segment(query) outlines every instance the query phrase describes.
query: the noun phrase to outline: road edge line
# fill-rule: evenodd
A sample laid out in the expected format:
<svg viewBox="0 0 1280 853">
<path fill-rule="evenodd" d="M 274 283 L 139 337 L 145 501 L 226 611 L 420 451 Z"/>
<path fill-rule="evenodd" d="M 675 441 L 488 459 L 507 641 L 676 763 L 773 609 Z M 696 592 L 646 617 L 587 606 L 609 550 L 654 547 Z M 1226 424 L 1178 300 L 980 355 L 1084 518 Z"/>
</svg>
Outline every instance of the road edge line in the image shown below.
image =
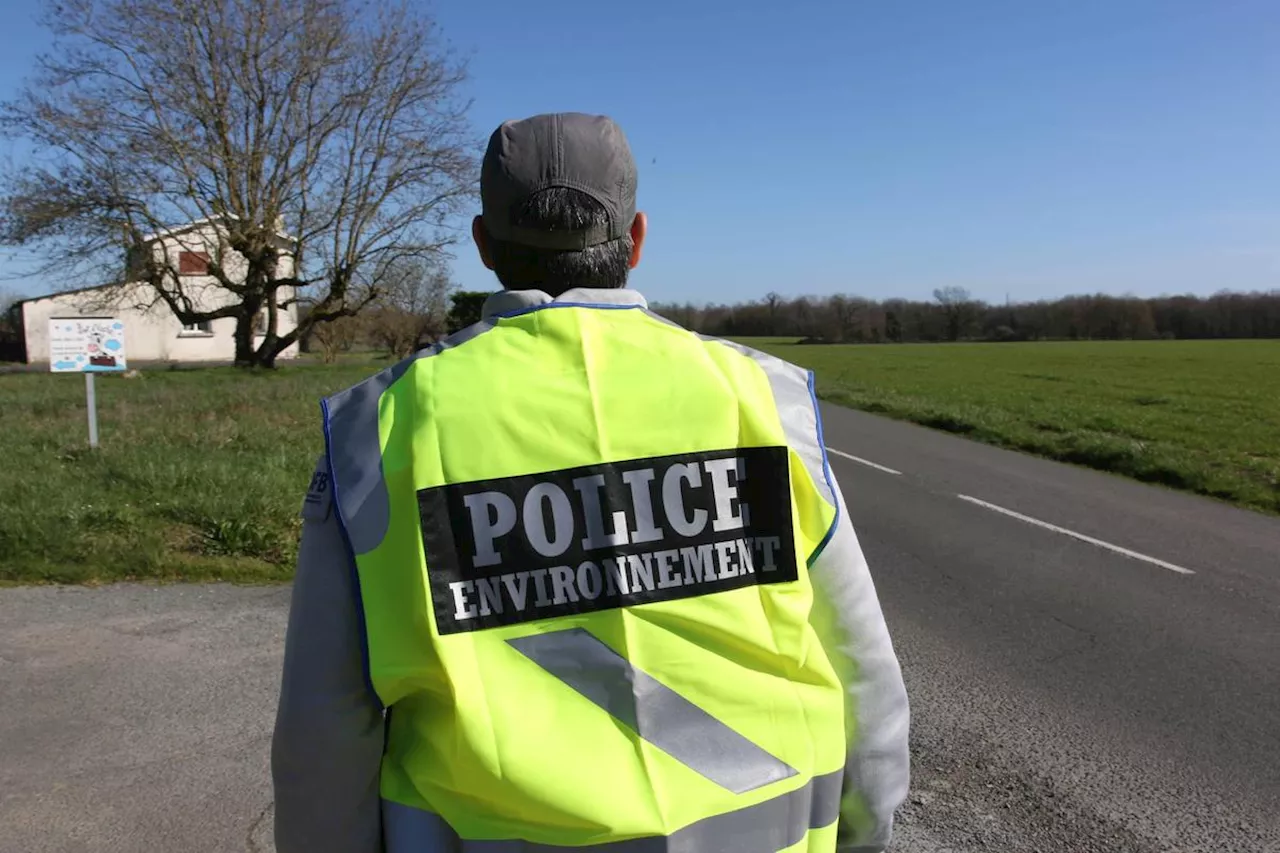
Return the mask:
<svg viewBox="0 0 1280 853">
<path fill-rule="evenodd" d="M 829 447 L 826 447 L 827 452 L 885 473 L 897 476 L 903 476 L 902 472 L 857 456 Z"/>
<path fill-rule="evenodd" d="M 1007 516 L 1093 545 L 1136 560 L 1146 562 L 1183 575 L 1195 575 L 1195 571 L 1138 552 L 1025 515 L 968 495 L 957 494 L 957 497 L 964 501 Z"/>
</svg>

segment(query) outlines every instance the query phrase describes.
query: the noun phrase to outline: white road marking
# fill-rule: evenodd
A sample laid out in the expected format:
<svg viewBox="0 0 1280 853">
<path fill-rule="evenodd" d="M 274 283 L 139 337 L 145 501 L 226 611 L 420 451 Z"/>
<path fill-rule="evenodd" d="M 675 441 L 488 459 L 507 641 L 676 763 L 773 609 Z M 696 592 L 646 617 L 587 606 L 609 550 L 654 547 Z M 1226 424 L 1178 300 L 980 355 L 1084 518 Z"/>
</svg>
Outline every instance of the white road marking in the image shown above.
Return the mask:
<svg viewBox="0 0 1280 853">
<path fill-rule="evenodd" d="M 833 448 L 827 446 L 826 450 L 830 453 L 891 475 L 901 476 L 902 472 Z"/>
<path fill-rule="evenodd" d="M 970 496 L 959 494 L 960 499 L 987 509 L 1054 532 L 1059 533 L 1133 559 L 1145 562 L 1185 575 L 1192 575 L 1196 572 L 1168 562 L 1064 528 L 1016 512 Z"/>
</svg>

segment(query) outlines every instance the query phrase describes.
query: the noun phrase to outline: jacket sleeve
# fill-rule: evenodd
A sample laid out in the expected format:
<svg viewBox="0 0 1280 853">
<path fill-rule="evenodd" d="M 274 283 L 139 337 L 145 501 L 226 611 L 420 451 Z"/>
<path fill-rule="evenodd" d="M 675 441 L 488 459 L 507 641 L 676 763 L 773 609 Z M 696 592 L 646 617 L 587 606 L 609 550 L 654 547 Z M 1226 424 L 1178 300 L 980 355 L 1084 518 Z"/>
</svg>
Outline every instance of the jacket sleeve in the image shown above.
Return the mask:
<svg viewBox="0 0 1280 853">
<path fill-rule="evenodd" d="M 835 533 L 809 570 L 815 589 L 815 625 L 829 658 L 841 676 L 847 692 L 846 718 L 850 737 L 842 800 L 837 850 L 843 853 L 879 853 L 890 843 L 894 812 L 907 796 L 910 773 L 908 740 L 909 706 L 902 675 L 871 576 L 837 482 L 827 473 L 839 512 Z"/>
<path fill-rule="evenodd" d="M 281 691 L 272 746 L 272 771 L 275 801 L 275 842 L 278 853 L 382 853 L 379 778 L 384 741 L 384 714 L 365 679 L 362 630 L 354 569 L 333 507 L 327 462 L 321 458 L 302 508 L 304 521 L 285 644 Z"/>
</svg>

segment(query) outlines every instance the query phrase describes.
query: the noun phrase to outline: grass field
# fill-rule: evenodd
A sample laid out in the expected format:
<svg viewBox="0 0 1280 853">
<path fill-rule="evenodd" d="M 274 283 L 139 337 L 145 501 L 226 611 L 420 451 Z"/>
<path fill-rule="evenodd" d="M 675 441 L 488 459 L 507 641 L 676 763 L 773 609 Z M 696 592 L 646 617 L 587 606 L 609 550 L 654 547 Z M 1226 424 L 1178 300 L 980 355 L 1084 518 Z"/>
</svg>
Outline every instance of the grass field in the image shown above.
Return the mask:
<svg viewBox="0 0 1280 853">
<path fill-rule="evenodd" d="M 1280 341 L 1109 342 L 871 346 L 804 346 L 776 339 L 751 339 L 744 342 L 815 370 L 819 395 L 830 401 L 961 434 L 971 438 L 1223 499 L 1268 512 L 1280 513 Z"/>
<path fill-rule="evenodd" d="M 382 366 L 365 360 L 333 366 L 286 367 L 274 374 L 243 374 L 230 369 L 146 372 L 141 378 L 98 377 L 101 448 L 88 451 L 83 379 L 79 376 L 38 374 L 0 376 L 0 426 L 6 462 L 0 473 L 0 580 L 73 582 L 135 578 L 200 578 L 244 581 L 285 579 L 291 576 L 296 550 L 301 502 L 322 444 L 318 398 L 348 386 Z"/>
<path fill-rule="evenodd" d="M 287 579 L 292 572 L 299 528 L 298 512 L 317 454 L 323 449 L 317 401 L 384 366 L 363 356 L 332 366 L 289 366 L 273 374 L 242 374 L 230 369 L 146 372 L 141 378 L 101 377 L 98 382 L 102 447 L 95 453 L 86 448 L 84 386 L 80 376 L 0 375 L 0 425 L 6 464 L 0 471 L 0 582 L 80 582 L 129 578 L 259 580 Z M 1214 496 L 1271 512 L 1280 512 L 1280 342 L 1180 342 L 998 345 L 800 346 L 776 339 L 749 342 L 816 370 L 822 397 L 992 442 Z"/>
</svg>

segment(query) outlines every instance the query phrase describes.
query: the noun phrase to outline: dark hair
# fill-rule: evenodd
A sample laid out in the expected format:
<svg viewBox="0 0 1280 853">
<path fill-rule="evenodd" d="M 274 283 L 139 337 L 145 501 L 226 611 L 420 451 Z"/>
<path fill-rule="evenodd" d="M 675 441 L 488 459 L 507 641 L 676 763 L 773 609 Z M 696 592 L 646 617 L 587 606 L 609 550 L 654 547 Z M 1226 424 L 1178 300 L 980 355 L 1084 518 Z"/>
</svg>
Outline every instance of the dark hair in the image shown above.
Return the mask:
<svg viewBox="0 0 1280 853">
<path fill-rule="evenodd" d="M 549 250 L 489 238 L 488 244 L 495 274 L 507 290 L 540 289 L 555 297 L 572 288 L 621 288 L 627 285 L 633 241 L 629 231 L 623 237 L 581 250 Z M 576 230 L 608 224 L 608 213 L 597 201 L 581 191 L 559 187 L 545 190 L 531 197 L 520 212 L 514 224 L 548 230 Z"/>
</svg>

